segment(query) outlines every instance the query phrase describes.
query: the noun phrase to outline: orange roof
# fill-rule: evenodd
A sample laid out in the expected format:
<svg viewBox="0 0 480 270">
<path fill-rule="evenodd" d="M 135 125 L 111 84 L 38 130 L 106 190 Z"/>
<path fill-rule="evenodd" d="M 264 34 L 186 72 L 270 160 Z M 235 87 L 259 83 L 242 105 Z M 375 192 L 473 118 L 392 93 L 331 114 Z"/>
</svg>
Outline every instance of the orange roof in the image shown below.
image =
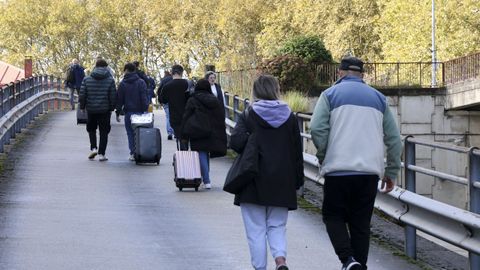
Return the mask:
<svg viewBox="0 0 480 270">
<path fill-rule="evenodd" d="M 25 74 L 24 70 L 6 63 L 2 61 L 0 61 L 0 86 L 25 78 Z"/>
</svg>

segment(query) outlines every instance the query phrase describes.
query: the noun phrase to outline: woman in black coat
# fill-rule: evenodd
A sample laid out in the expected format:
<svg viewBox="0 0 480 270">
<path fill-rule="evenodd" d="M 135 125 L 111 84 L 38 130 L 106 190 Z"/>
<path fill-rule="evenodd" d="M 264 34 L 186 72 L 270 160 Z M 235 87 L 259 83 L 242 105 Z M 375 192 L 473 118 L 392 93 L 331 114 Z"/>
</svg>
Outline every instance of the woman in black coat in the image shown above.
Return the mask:
<svg viewBox="0 0 480 270">
<path fill-rule="evenodd" d="M 208 119 L 194 118 L 205 122 L 199 124 L 202 126 L 208 126 L 210 131 L 208 136 L 203 136 L 200 138 L 193 138 L 196 136 L 188 136 L 182 132 L 182 140 L 186 139 L 190 141 L 190 146 L 191 150 L 199 152 L 201 170 L 203 182 L 206 189 L 211 189 L 211 182 L 209 176 L 209 157 L 213 158 L 217 157 L 226 156 L 227 142 L 225 122 L 223 106 L 217 98 L 212 94 L 209 82 L 204 79 L 200 79 L 197 83 L 192 97 L 188 99 L 182 121 L 182 131 L 188 119 L 201 110 L 204 114 L 208 116 Z"/>
<path fill-rule="evenodd" d="M 205 79 L 210 83 L 210 88 L 213 95 L 217 97 L 217 98 L 220 102 L 223 110 L 224 112 L 224 117 L 225 115 L 225 106 L 224 108 L 225 103 L 224 98 L 224 94 L 221 88 L 220 83 L 219 85 L 216 81 L 216 73 L 212 71 L 208 71 L 205 75 Z"/>
<path fill-rule="evenodd" d="M 230 139 L 230 147 L 238 153 L 242 153 L 250 133 L 255 133 L 259 156 L 259 172 L 254 181 L 244 188 L 242 192 L 235 196 L 235 204 L 240 206 L 249 244 L 252 264 L 255 269 L 267 269 L 267 250 L 265 238 L 267 239 L 278 270 L 287 270 L 286 261 L 286 224 L 289 210 L 297 209 L 297 201 L 296 190 L 302 186 L 304 181 L 303 160 L 300 131 L 295 117 L 286 103 L 279 100 L 279 86 L 278 81 L 275 77 L 268 75 L 261 75 L 254 83 L 252 95 L 254 102 L 248 110 L 248 117 L 243 113 L 240 117 Z"/>
</svg>

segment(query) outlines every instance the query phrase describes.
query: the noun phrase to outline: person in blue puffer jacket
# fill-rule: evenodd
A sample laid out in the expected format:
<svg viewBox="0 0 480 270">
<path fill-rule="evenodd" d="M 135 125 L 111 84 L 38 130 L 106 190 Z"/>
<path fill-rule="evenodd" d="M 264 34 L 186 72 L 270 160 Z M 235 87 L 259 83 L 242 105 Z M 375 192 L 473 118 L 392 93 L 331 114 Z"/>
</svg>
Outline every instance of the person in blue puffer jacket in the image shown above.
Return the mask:
<svg viewBox="0 0 480 270">
<path fill-rule="evenodd" d="M 134 130 L 132 129 L 130 117 L 134 114 L 141 114 L 147 111 L 149 103 L 147 96 L 147 86 L 144 80 L 140 78 L 137 73 L 136 66 L 132 63 L 127 63 L 124 67 L 124 72 L 125 72 L 123 80 L 119 84 L 117 95 L 117 105 L 116 110 L 117 118 L 117 122 L 119 122 L 120 111 L 125 111 L 125 119 L 124 121 L 128 139 L 128 144 L 130 152 L 129 160 L 134 162 Z"/>
</svg>

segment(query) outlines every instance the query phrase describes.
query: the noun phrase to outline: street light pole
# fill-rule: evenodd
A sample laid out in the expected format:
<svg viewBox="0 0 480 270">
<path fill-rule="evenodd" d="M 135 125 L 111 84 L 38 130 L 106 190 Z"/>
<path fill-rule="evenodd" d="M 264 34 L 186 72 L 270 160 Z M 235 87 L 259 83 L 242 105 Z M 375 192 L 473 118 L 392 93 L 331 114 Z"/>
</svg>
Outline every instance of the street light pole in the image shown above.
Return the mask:
<svg viewBox="0 0 480 270">
<path fill-rule="evenodd" d="M 437 66 L 436 62 L 437 62 L 436 58 L 436 54 L 435 35 L 436 22 L 435 19 L 435 0 L 432 0 L 432 46 L 431 50 L 432 54 L 432 87 L 436 87 L 437 85 L 437 80 L 436 76 Z"/>
</svg>

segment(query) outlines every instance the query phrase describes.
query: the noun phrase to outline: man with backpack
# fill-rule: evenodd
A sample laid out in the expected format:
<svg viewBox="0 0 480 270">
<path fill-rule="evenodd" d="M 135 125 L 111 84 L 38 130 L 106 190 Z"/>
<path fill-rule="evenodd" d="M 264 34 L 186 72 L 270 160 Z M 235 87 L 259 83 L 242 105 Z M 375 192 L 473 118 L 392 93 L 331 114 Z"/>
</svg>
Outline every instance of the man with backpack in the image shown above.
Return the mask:
<svg viewBox="0 0 480 270">
<path fill-rule="evenodd" d="M 80 88 L 83 80 L 85 76 L 84 67 L 82 67 L 77 59 L 73 59 L 71 63 L 67 69 L 65 82 L 65 86 L 69 89 L 70 93 L 70 102 L 72 110 L 75 110 L 75 93 L 79 95 Z"/>
</svg>

